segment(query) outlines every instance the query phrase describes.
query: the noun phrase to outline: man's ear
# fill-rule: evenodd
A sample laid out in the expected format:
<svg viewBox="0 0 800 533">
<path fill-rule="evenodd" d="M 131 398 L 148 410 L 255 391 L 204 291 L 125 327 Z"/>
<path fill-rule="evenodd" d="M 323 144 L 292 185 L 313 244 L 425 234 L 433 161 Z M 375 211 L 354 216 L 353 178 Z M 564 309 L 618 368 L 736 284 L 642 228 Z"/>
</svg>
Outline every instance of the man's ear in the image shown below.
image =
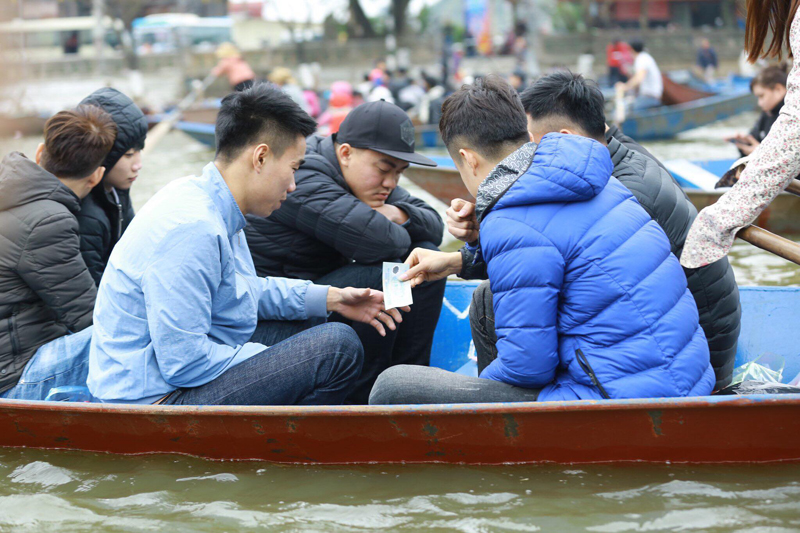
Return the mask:
<svg viewBox="0 0 800 533">
<path fill-rule="evenodd" d="M 40 143 L 37 148 L 35 154 L 35 163 L 38 165 L 42 164 L 41 163 L 41 159 L 45 148 L 45 144 L 44 143 Z"/>
<path fill-rule="evenodd" d="M 466 167 L 472 172 L 473 176 L 477 176 L 477 170 L 480 165 L 480 161 L 477 154 L 472 150 L 463 148 L 459 150 L 459 154 L 462 158 L 464 162 Z"/>
<path fill-rule="evenodd" d="M 344 167 L 348 167 L 352 160 L 353 152 L 351 145 L 344 143 L 340 145 L 339 144 L 336 150 L 340 166 Z"/>
<path fill-rule="evenodd" d="M 103 177 L 106 170 L 104 166 L 99 166 L 87 179 L 87 186 L 91 189 L 100 183 Z"/>
<path fill-rule="evenodd" d="M 535 142 L 534 139 L 533 133 L 529 131 L 528 130 L 529 138 L 530 142 Z"/>
<path fill-rule="evenodd" d="M 252 163 L 254 170 L 258 173 L 260 173 L 265 164 L 266 160 L 271 152 L 271 151 L 268 145 L 262 143 L 255 147 L 252 156 Z"/>
</svg>

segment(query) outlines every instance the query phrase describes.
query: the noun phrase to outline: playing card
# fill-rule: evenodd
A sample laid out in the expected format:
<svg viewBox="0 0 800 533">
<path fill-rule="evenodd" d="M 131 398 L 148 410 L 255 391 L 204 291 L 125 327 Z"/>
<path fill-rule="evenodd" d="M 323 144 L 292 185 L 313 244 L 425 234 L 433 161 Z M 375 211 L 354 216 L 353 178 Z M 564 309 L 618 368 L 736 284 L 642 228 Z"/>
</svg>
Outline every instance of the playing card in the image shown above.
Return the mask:
<svg viewBox="0 0 800 533">
<path fill-rule="evenodd" d="M 391 263 L 385 262 L 383 265 L 383 288 L 385 308 L 390 309 L 409 305 L 413 304 L 411 285 L 410 281 L 402 281 L 397 277 L 409 269 L 408 265 L 401 263 Z"/>
</svg>

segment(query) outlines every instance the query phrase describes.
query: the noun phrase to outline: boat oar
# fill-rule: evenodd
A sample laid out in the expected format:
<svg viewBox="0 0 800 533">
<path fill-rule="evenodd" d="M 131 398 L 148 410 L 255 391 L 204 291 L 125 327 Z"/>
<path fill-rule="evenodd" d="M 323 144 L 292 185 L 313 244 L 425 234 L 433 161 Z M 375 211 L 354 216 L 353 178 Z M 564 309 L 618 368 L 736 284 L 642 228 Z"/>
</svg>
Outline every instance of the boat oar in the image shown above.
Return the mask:
<svg viewBox="0 0 800 533">
<path fill-rule="evenodd" d="M 794 242 L 790 240 L 772 233 L 762 228 L 750 225 L 744 228 L 737 233 L 737 237 L 763 250 L 770 252 L 791 262 L 800 265 L 800 244 Z"/>
<path fill-rule="evenodd" d="M 786 188 L 785 191 L 796 195 L 800 196 L 800 180 L 796 179 L 793 179 Z"/>
<path fill-rule="evenodd" d="M 183 112 L 192 105 L 197 99 L 215 81 L 217 76 L 213 74 L 209 74 L 201 83 L 194 82 L 192 91 L 181 100 L 175 109 L 171 112 L 162 120 L 148 133 L 145 146 L 141 155 L 145 156 L 155 148 L 155 147 L 179 120 Z"/>
<path fill-rule="evenodd" d="M 626 119 L 625 96 L 625 91 L 620 89 L 619 87 L 615 87 L 615 110 L 614 117 L 617 125 L 621 130 L 622 124 Z"/>
</svg>

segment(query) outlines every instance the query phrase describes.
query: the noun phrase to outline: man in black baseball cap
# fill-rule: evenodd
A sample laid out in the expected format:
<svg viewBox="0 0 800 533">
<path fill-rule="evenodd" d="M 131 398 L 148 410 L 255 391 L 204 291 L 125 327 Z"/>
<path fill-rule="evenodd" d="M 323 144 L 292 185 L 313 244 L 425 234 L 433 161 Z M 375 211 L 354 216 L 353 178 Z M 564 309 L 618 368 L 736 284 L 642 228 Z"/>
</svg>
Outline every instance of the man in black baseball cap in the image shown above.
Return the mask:
<svg viewBox="0 0 800 533">
<path fill-rule="evenodd" d="M 314 135 L 308 138 L 305 158 L 295 175 L 297 188 L 269 218 L 249 216 L 245 233 L 259 276 L 276 276 L 305 279 L 338 287 L 354 286 L 382 289 L 382 261 L 403 261 L 415 247 L 436 249 L 441 242 L 444 228 L 442 219 L 434 209 L 399 186 L 397 181 L 409 164 L 437 166 L 432 160 L 415 152 L 414 126 L 405 112 L 397 106 L 381 100 L 360 105 L 351 111 L 342 123 L 337 134 L 329 137 Z M 365 360 L 360 381 L 348 400 L 352 403 L 366 403 L 374 380 L 382 370 L 396 364 L 428 365 L 433 335 L 442 305 L 445 284 L 443 280 L 419 286 L 412 291 L 414 303 L 397 330 L 381 337 L 371 328 L 352 323 L 364 346 Z"/>
</svg>

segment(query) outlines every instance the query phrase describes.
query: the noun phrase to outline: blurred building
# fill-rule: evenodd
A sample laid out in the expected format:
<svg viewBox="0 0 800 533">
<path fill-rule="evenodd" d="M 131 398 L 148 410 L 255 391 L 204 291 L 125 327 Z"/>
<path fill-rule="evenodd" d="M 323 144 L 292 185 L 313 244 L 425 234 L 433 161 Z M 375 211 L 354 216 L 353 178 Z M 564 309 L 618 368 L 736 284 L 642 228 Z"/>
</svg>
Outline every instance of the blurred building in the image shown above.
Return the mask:
<svg viewBox="0 0 800 533">
<path fill-rule="evenodd" d="M 312 10 L 308 4 L 298 3 L 287 0 L 281 2 L 252 0 L 229 2 L 229 14 L 233 22 L 233 40 L 241 50 L 255 50 L 287 43 L 314 40 L 321 38 L 324 32 L 323 25 L 325 10 Z"/>
<path fill-rule="evenodd" d="M 0 20 L 10 20 L 15 18 L 32 19 L 91 16 L 93 7 L 93 0 L 12 0 L 10 1 L 0 1 Z M 228 7 L 228 0 L 105 0 L 106 7 L 109 12 L 114 10 L 115 4 L 124 4 L 127 10 L 132 6 L 137 7 L 139 11 L 138 15 L 143 16 L 160 13 L 192 13 L 203 17 L 227 15 Z"/>
</svg>

